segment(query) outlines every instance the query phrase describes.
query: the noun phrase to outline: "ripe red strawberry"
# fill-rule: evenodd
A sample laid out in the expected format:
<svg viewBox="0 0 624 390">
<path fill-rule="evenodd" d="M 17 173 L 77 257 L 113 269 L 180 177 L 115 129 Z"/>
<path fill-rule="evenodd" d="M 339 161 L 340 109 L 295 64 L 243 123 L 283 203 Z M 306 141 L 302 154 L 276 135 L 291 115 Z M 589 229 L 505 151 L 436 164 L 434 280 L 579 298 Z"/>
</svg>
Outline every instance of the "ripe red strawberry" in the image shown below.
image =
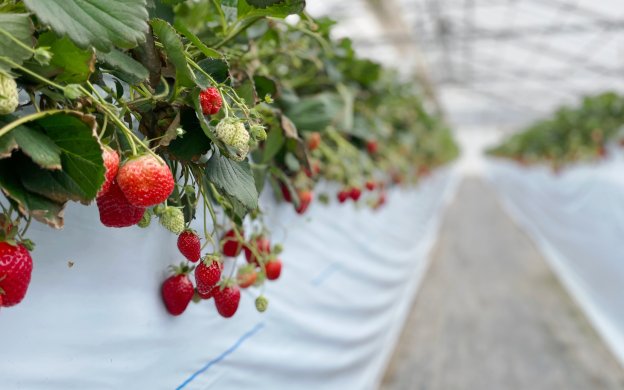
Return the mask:
<svg viewBox="0 0 624 390">
<path fill-rule="evenodd" d="M 236 312 L 238 308 L 241 296 L 239 287 L 235 284 L 232 284 L 231 281 L 226 283 L 224 288 L 216 288 L 213 294 L 216 308 L 219 314 L 225 318 L 229 318 L 233 316 Z"/>
<path fill-rule="evenodd" d="M 309 169 L 305 167 L 303 169 L 307 177 L 312 178 L 320 174 L 321 169 L 320 165 L 318 161 L 311 161 L 310 165 L 310 169 Z"/>
<path fill-rule="evenodd" d="M 215 289 L 218 289 L 218 286 L 215 286 L 215 287 L 211 289 L 207 292 L 203 293 L 197 290 L 197 289 L 195 290 L 200 298 L 206 300 L 212 298 L 214 293 Z"/>
<path fill-rule="evenodd" d="M 306 211 L 310 204 L 313 198 L 313 195 L 311 191 L 305 190 L 302 190 L 298 191 L 299 200 L 300 200 L 299 206 L 297 206 L 296 211 L 298 214 L 302 214 Z"/>
<path fill-rule="evenodd" d="M 130 203 L 139 207 L 149 207 L 164 202 L 173 191 L 175 183 L 171 171 L 164 161 L 151 155 L 142 155 L 142 156 L 128 160 L 120 168 L 117 177 L 117 183 Z"/>
<path fill-rule="evenodd" d="M 264 237 L 260 236 L 244 246 L 244 250 L 246 259 L 247 259 L 248 263 L 253 263 L 259 265 L 258 260 L 255 255 L 250 248 L 250 246 L 255 249 L 257 253 L 261 255 L 265 254 L 269 254 L 271 250 L 269 240 Z"/>
<path fill-rule="evenodd" d="M 194 294 L 194 289 L 192 283 L 187 274 L 188 270 L 184 269 L 178 269 L 175 274 L 169 277 L 163 282 L 161 290 L 162 298 L 167 310 L 171 315 L 176 316 L 182 314 L 186 309 Z"/>
<path fill-rule="evenodd" d="M 199 236 L 195 232 L 191 230 L 185 230 L 178 236 L 177 245 L 179 250 L 188 260 L 192 262 L 196 262 L 200 260 L 201 254 L 201 244 Z"/>
<path fill-rule="evenodd" d="M 350 196 L 350 191 L 344 189 L 340 191 L 339 191 L 337 195 L 337 198 L 340 203 L 344 203 Z"/>
<path fill-rule="evenodd" d="M 374 208 L 376 209 L 382 206 L 386 203 L 386 192 L 384 191 L 382 191 L 379 196 L 379 198 L 378 198 Z"/>
<path fill-rule="evenodd" d="M 30 282 L 33 265 L 31 257 L 27 249 L 21 243 L 15 246 L 11 245 L 6 242 L 0 242 L 0 296 L 2 300 L 0 306 L 9 307 L 20 303 L 25 296 Z"/>
<path fill-rule="evenodd" d="M 239 267 L 237 275 L 237 283 L 240 288 L 247 288 L 255 283 L 257 277 L 257 273 L 254 266 L 248 264 L 247 266 Z"/>
<path fill-rule="evenodd" d="M 358 201 L 361 195 L 361 189 L 358 187 L 352 187 L 349 193 L 349 195 L 353 201 Z"/>
<path fill-rule="evenodd" d="M 271 280 L 275 280 L 279 278 L 280 274 L 281 274 L 282 264 L 281 260 L 277 259 L 273 259 L 269 261 L 268 261 L 265 266 L 265 270 L 267 279 Z"/>
<path fill-rule="evenodd" d="M 285 202 L 292 202 L 292 197 L 288 188 L 286 185 L 286 184 L 280 182 L 280 188 Z"/>
<path fill-rule="evenodd" d="M 218 89 L 214 87 L 211 87 L 201 91 L 199 96 L 200 100 L 200 104 L 204 115 L 213 115 L 218 113 L 222 105 L 222 99 Z"/>
<path fill-rule="evenodd" d="M 97 197 L 96 201 L 98 208 L 101 221 L 103 225 L 110 227 L 125 227 L 134 225 L 140 222 L 145 211 L 144 207 L 137 207 L 129 203 L 121 190 L 115 181 L 111 183 L 108 190 Z"/>
<path fill-rule="evenodd" d="M 374 191 L 376 187 L 376 182 L 372 180 L 368 180 L 365 184 L 366 189 L 369 191 Z"/>
<path fill-rule="evenodd" d="M 369 140 L 366 145 L 367 149 L 367 150 L 369 153 L 370 154 L 375 154 L 378 150 L 378 144 L 376 140 Z"/>
<path fill-rule="evenodd" d="M 113 182 L 114 181 L 119 169 L 119 164 L 120 160 L 117 152 L 111 148 L 105 145 L 103 155 L 103 160 L 106 171 L 105 172 L 105 180 L 100 189 L 98 195 L 105 193 L 110 187 Z"/>
<path fill-rule="evenodd" d="M 209 258 L 204 258 L 195 269 L 195 279 L 198 292 L 202 294 L 206 294 L 211 291 L 214 286 L 219 282 L 223 268 L 222 262 Z"/>
<path fill-rule="evenodd" d="M 223 255 L 229 257 L 235 257 L 239 255 L 243 247 L 243 245 L 237 238 L 236 232 L 232 229 L 225 234 L 221 240 L 222 250 Z M 241 237 L 245 236 L 244 235 L 244 231 L 239 231 Z"/>
<path fill-rule="evenodd" d="M 320 145 L 321 141 L 321 137 L 320 133 L 316 132 L 312 132 L 309 137 L 307 143 L 308 148 L 311 152 L 312 151 L 316 150 Z"/>
</svg>

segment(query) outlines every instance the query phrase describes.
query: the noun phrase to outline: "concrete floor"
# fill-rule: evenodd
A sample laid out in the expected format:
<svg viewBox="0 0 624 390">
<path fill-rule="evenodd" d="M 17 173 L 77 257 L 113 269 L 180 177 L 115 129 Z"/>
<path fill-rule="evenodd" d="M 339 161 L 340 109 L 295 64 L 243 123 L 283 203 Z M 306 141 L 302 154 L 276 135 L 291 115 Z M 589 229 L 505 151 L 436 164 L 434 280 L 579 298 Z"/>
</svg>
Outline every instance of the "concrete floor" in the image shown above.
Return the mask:
<svg viewBox="0 0 624 390">
<path fill-rule="evenodd" d="M 492 190 L 479 179 L 468 179 L 461 185 L 455 201 L 447 213 L 428 273 L 424 281 L 382 384 L 381 389 L 472 390 L 577 390 L 624 389 L 624 372 L 562 286 L 532 243 L 513 223 L 500 207 Z"/>
</svg>

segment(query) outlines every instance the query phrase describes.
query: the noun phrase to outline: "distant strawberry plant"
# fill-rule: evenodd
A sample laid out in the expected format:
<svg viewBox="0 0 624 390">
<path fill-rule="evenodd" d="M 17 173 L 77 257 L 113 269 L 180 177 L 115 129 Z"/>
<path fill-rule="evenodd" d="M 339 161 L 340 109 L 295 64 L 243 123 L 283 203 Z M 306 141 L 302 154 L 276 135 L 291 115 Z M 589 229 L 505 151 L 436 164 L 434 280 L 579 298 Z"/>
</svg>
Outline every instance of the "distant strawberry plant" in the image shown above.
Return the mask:
<svg viewBox="0 0 624 390">
<path fill-rule="evenodd" d="M 161 294 L 166 308 L 173 316 L 185 311 L 190 301 L 214 298 L 218 313 L 229 318 L 237 311 L 241 288 L 257 287 L 256 309 L 266 311 L 269 302 L 262 294 L 264 281 L 278 279 L 282 271 L 281 245 L 271 242 L 271 232 L 265 224 L 257 196 L 268 185 L 277 197 L 289 201 L 296 212 L 303 215 L 313 201 L 330 202 L 329 194 L 314 194 L 315 185 L 320 179 L 340 182 L 339 200 L 364 203 L 376 209 L 385 203 L 388 186 L 417 181 L 419 177 L 456 156 L 457 148 L 441 119 L 427 112 L 415 84 L 372 61 L 357 58 L 349 40 L 331 41 L 331 19 L 312 20 L 304 11 L 305 0 L 223 0 L 219 1 L 145 0 L 0 0 L 0 187 L 5 197 L 0 201 L 0 307 L 20 303 L 30 280 L 32 243 L 25 236 L 32 219 L 58 229 L 64 225 L 63 211 L 68 201 L 97 204 L 102 224 L 109 227 L 148 226 L 153 218 L 177 236 L 182 262 L 162 284 Z M 192 231 L 188 225 L 201 214 L 203 231 Z M 223 261 L 235 261 L 228 276 L 223 274 Z M 248 264 L 236 266 L 235 259 L 243 251 Z M 287 15 L 297 15 L 298 22 L 285 22 Z"/>
<path fill-rule="evenodd" d="M 624 139 L 621 131 L 624 124 L 624 97 L 609 92 L 584 98 L 580 104 L 574 107 L 563 107 L 559 109 L 549 118 L 535 122 L 523 131 L 510 137 L 497 146 L 487 151 L 490 155 L 512 159 L 524 165 L 539 164 L 550 165 L 555 172 L 565 166 L 578 161 L 598 160 L 606 157 L 608 143 L 614 141 L 620 142 Z"/>
</svg>

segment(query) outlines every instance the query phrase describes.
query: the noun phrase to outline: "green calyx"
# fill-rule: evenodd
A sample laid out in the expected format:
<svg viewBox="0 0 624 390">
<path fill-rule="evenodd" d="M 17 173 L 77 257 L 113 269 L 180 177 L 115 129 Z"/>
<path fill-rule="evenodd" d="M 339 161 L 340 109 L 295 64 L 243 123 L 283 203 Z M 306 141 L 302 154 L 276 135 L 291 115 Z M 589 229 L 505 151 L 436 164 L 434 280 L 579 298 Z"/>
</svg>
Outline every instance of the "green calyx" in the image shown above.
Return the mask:
<svg viewBox="0 0 624 390">
<path fill-rule="evenodd" d="M 150 210 L 146 210 L 141 219 L 138 223 L 137 226 L 141 228 L 145 228 L 149 226 L 151 221 L 151 213 L 148 211 Z"/>
</svg>

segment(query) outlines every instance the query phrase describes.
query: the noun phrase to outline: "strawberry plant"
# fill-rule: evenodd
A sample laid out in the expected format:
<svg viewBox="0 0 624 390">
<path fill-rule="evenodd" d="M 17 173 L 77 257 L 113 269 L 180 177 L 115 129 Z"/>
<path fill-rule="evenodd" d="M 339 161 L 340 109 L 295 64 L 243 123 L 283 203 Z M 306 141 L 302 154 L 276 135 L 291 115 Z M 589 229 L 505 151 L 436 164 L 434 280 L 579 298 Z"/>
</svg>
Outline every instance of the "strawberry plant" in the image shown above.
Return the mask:
<svg viewBox="0 0 624 390">
<path fill-rule="evenodd" d="M 259 193 L 268 189 L 291 204 L 295 212 L 303 215 L 315 201 L 326 202 L 333 196 L 315 193 L 315 184 L 322 180 L 338 182 L 342 189 L 337 197 L 377 208 L 385 203 L 387 187 L 414 183 L 424 174 L 455 157 L 458 151 L 443 120 L 425 109 L 417 84 L 372 61 L 358 58 L 347 38 L 336 42 L 329 37 L 334 22 L 328 19 L 313 19 L 304 12 L 304 0 L 251 1 L 111 0 L 96 5 L 84 0 L 0 0 L 0 187 L 2 191 L 0 227 L 0 306 L 16 305 L 24 296 L 30 279 L 32 243 L 25 237 L 32 220 L 60 229 L 64 225 L 63 211 L 68 202 L 96 203 L 102 224 L 112 228 L 147 227 L 153 217 L 176 236 L 182 262 L 163 283 L 161 293 L 166 308 L 173 316 L 183 313 L 191 300 L 213 299 L 218 313 L 227 318 L 235 314 L 241 298 L 239 286 L 254 289 L 256 310 L 265 311 L 269 301 L 262 295 L 264 282 L 281 277 L 281 245 L 274 243 L 258 202 Z M 191 231 L 189 224 L 198 218 L 203 231 Z M 285 22 L 288 15 L 297 15 L 298 22 Z M 36 261 L 45 261 L 45 254 L 37 254 Z"/>
<path fill-rule="evenodd" d="M 606 156 L 606 146 L 609 141 L 616 141 L 621 137 L 620 130 L 624 123 L 624 98 L 614 93 L 604 93 L 596 96 L 587 97 L 576 107 L 562 107 L 555 112 L 552 117 L 536 122 L 523 131 L 514 135 L 488 151 L 490 155 L 512 159 L 524 165 L 535 164 L 548 164 L 556 171 L 574 162 L 602 159 Z"/>
</svg>

